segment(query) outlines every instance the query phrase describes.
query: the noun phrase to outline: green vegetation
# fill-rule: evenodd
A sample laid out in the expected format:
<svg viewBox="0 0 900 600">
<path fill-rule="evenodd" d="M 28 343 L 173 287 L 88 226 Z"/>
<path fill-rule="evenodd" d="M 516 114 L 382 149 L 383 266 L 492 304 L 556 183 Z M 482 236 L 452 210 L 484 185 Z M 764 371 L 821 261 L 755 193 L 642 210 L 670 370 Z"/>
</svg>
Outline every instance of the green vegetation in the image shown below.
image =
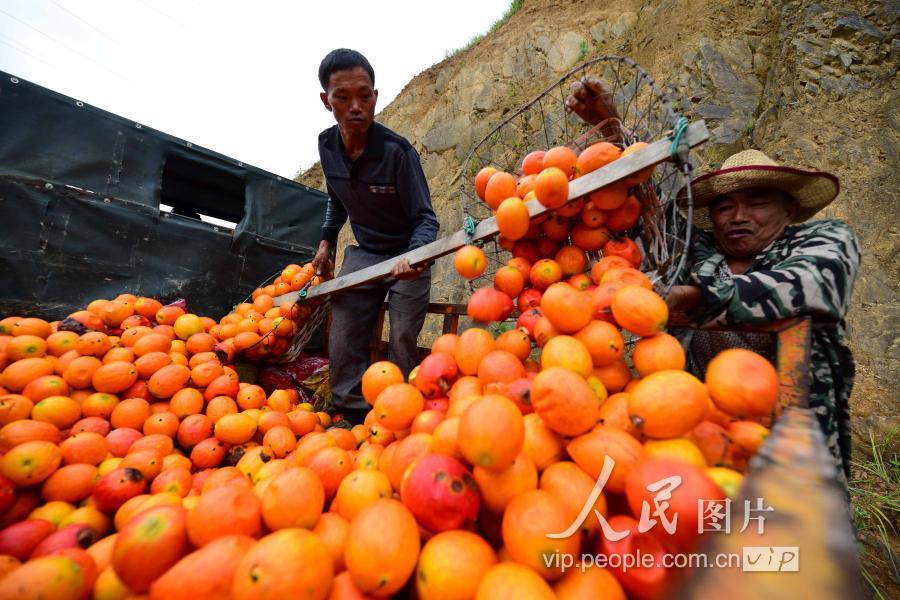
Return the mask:
<svg viewBox="0 0 900 600">
<path fill-rule="evenodd" d="M 589 51 L 589 45 L 587 41 L 583 39 L 579 45 L 579 54 L 578 58 L 576 62 L 583 62 L 587 56 Z"/>
<path fill-rule="evenodd" d="M 473 36 L 464 47 L 446 51 L 445 57 L 450 58 L 466 51 L 478 43 L 488 35 L 494 32 L 507 22 L 508 20 L 522 8 L 524 4 L 524 0 L 512 0 L 506 12 L 498 19 L 494 22 L 486 33 Z"/>
<path fill-rule="evenodd" d="M 877 442 L 871 432 L 866 455 L 853 461 L 853 477 L 849 487 L 852 499 L 853 514 L 860 539 L 863 543 L 862 555 L 863 575 L 872 590 L 874 598 L 885 599 L 891 596 L 891 592 L 884 593 L 882 582 L 890 586 L 892 577 L 896 575 L 898 567 L 896 563 L 897 528 L 895 524 L 900 513 L 900 458 L 895 449 L 900 426 L 898 427 Z M 863 448 L 855 448 L 856 455 L 862 454 Z"/>
</svg>

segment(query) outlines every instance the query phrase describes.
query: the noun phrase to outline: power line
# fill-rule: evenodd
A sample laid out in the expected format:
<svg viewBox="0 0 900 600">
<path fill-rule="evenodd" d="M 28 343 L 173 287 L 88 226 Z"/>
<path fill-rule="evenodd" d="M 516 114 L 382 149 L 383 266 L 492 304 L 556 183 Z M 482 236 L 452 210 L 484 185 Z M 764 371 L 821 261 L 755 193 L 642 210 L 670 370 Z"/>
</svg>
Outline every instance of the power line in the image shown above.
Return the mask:
<svg viewBox="0 0 900 600">
<path fill-rule="evenodd" d="M 58 40 L 52 36 L 11 14 L 0 7 L 0 12 L 6 15 L 17 22 L 25 26 L 55 43 L 65 48 L 74 54 L 92 62 L 113 75 L 131 83 L 129 78 L 111 69 L 89 56 L 77 50 Z"/>
<path fill-rule="evenodd" d="M 162 16 L 174 22 L 175 23 L 180 25 L 179 21 L 172 16 L 165 12 L 152 5 L 144 0 L 136 0 L 140 3 Z"/>
<path fill-rule="evenodd" d="M 119 45 L 121 45 L 119 41 L 108 34 L 104 31 L 78 15 L 55 0 L 48 0 L 53 4 L 77 20 L 90 27 L 111 41 Z"/>
<path fill-rule="evenodd" d="M 19 44 L 14 40 L 7 38 L 10 41 L 5 41 L 0 35 L 0 42 L 16 51 L 17 51 L 54 69 L 58 69 L 56 67 L 26 47 Z"/>
</svg>

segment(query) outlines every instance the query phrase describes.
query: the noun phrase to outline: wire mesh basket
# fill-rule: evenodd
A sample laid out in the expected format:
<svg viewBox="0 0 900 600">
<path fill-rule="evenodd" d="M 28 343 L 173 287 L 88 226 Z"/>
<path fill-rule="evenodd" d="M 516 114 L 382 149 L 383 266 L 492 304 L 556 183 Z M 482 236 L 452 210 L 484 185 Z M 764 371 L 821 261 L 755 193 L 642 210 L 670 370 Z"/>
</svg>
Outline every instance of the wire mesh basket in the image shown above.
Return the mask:
<svg viewBox="0 0 900 600">
<path fill-rule="evenodd" d="M 637 63 L 623 56 L 601 56 L 574 68 L 496 127 L 476 145 L 465 161 L 460 190 L 464 219 L 477 222 L 492 216 L 491 210 L 475 193 L 475 177 L 482 168 L 490 166 L 514 174 L 519 172 L 522 159 L 529 152 L 565 145 L 578 152 L 596 142 L 607 141 L 623 148 L 637 141 L 652 142 L 665 138 L 679 123 L 680 116 L 672 107 L 666 95 Z M 690 169 L 685 150 L 679 157 L 680 161 L 667 161 L 658 165 L 652 178 L 631 191 L 643 204 L 643 216 L 634 228 L 623 233 L 638 243 L 643 255 L 641 268 L 654 284 L 658 292 L 665 294 L 676 280 L 683 265 L 691 229 L 691 198 L 678 207 L 676 196 L 689 181 Z M 585 77 L 599 78 L 615 103 L 618 115 L 592 125 L 566 109 L 566 101 L 571 93 L 571 85 Z M 483 275 L 468 282 L 472 289 L 492 284 L 495 271 L 509 260 L 510 252 L 501 248 L 495 237 L 482 245 L 488 260 L 488 267 Z M 588 253 L 591 264 L 600 258 L 599 252 Z"/>
</svg>

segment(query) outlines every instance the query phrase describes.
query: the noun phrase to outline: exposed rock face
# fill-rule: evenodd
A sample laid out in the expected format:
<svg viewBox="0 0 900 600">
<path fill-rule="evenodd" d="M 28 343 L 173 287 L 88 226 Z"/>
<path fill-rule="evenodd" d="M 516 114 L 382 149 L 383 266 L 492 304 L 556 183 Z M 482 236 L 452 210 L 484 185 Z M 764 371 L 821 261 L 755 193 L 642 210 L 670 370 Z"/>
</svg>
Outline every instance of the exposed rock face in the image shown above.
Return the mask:
<svg viewBox="0 0 900 600">
<path fill-rule="evenodd" d="M 462 214 L 454 195 L 458 191 L 460 170 L 471 148 L 510 113 L 585 59 L 604 54 L 626 55 L 638 62 L 665 87 L 681 110 L 694 119 L 705 118 L 715 137 L 699 154 L 701 166 L 716 165 L 734 151 L 755 146 L 781 162 L 835 172 L 842 180 L 840 199 L 822 215 L 841 217 L 854 226 L 864 246 L 864 267 L 856 286 L 849 324 L 859 368 L 852 402 L 857 426 L 885 427 L 894 414 L 900 376 L 898 238 L 898 132 L 900 113 L 897 90 L 900 1 L 819 1 L 664 0 L 653 2 L 630 0 L 530 0 L 510 21 L 471 49 L 434 66 L 414 78 L 392 104 L 384 109 L 378 119 L 408 138 L 419 150 L 444 233 L 460 228 Z M 462 301 L 467 292 L 445 258 L 434 268 L 434 301 Z M 314 167 L 299 180 L 321 188 L 321 171 Z M 351 239 L 347 227 L 340 242 Z"/>
</svg>

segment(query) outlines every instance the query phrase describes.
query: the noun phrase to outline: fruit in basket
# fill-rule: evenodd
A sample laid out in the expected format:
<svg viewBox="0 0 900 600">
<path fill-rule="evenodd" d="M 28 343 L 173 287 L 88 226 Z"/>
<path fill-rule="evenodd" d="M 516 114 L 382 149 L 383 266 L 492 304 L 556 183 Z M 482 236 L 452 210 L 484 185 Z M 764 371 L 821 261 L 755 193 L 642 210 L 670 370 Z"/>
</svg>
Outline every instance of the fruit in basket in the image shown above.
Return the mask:
<svg viewBox="0 0 900 600">
<path fill-rule="evenodd" d="M 485 255 L 483 250 L 475 246 L 470 245 L 460 248 L 454 255 L 454 268 L 461 277 L 468 279 L 473 279 L 481 276 L 484 272 L 487 264 Z"/>
<path fill-rule="evenodd" d="M 484 287 L 475 291 L 470 298 L 467 305 L 467 314 L 474 320 L 481 323 L 487 323 L 504 320 L 514 311 L 514 305 L 512 299 L 506 294 L 492 287 Z"/>
<path fill-rule="evenodd" d="M 614 144 L 607 142 L 598 142 L 587 147 L 579 154 L 575 166 L 575 172 L 576 176 L 582 176 L 590 172 L 600 168 L 612 162 L 621 156 L 621 150 Z"/>
<path fill-rule="evenodd" d="M 530 219 L 528 209 L 523 201 L 516 196 L 512 196 L 502 201 L 497 209 L 496 220 L 499 232 L 506 238 L 513 241 L 520 239 L 526 234 L 530 224 Z"/>
<path fill-rule="evenodd" d="M 493 210 L 497 210 L 501 203 L 505 200 L 516 195 L 517 182 L 515 177 L 507 172 L 499 171 L 491 175 L 486 185 L 483 198 L 486 204 Z"/>
<path fill-rule="evenodd" d="M 544 206 L 550 209 L 557 209 L 568 203 L 569 181 L 569 177 L 562 169 L 552 166 L 541 171 L 537 176 L 534 183 L 534 190 L 537 200 Z"/>
</svg>

